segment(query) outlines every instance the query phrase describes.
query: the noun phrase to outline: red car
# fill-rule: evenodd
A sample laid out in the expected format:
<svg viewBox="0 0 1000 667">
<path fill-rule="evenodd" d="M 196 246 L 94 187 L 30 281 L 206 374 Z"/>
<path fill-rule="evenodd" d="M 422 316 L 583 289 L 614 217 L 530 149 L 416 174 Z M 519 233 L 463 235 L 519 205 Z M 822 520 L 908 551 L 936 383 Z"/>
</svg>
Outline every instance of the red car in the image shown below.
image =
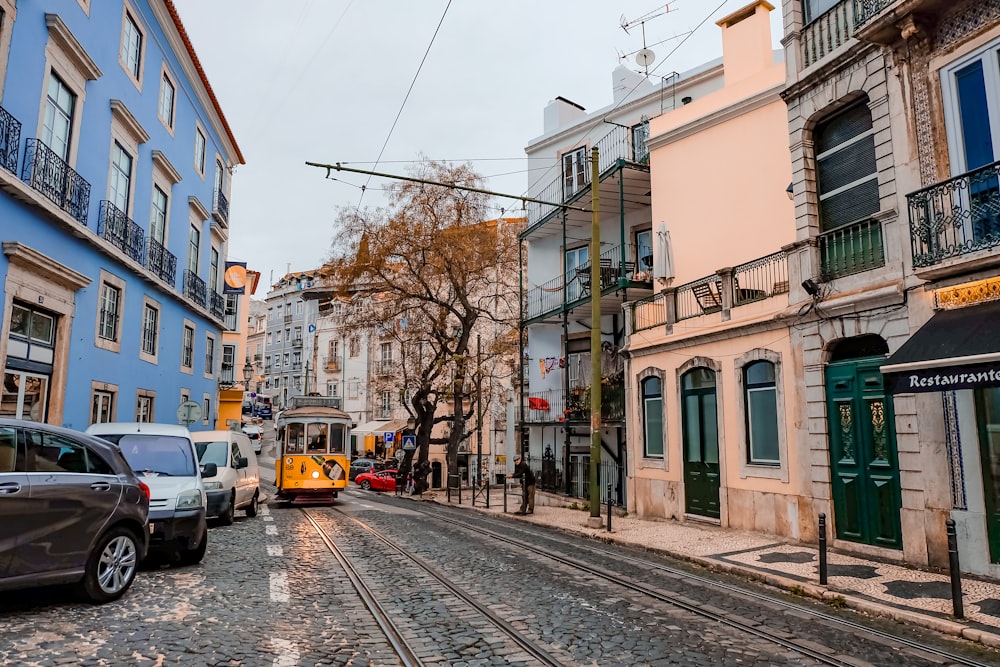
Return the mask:
<svg viewBox="0 0 1000 667">
<path fill-rule="evenodd" d="M 360 474 L 355 478 L 356 483 L 363 489 L 368 490 L 395 492 L 396 488 L 396 481 L 397 469 L 388 469 L 375 472 L 368 472 Z"/>
</svg>

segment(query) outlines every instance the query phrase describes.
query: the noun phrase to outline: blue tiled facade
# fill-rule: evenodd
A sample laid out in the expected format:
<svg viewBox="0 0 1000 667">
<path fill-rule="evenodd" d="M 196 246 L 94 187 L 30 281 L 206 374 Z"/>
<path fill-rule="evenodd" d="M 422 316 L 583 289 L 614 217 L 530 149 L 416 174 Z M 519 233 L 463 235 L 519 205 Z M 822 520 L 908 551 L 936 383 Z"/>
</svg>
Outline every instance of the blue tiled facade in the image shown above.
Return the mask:
<svg viewBox="0 0 1000 667">
<path fill-rule="evenodd" d="M 43 0 L 29 3 L 0 0 L 0 276 L 5 292 L 0 304 L 0 362 L 4 367 L 0 415 L 39 420 L 81 429 L 96 421 L 143 420 L 175 423 L 178 404 L 188 398 L 208 409 L 201 421 L 214 424 L 225 312 L 222 285 L 229 234 L 228 199 L 231 169 L 244 161 L 170 0 Z"/>
</svg>

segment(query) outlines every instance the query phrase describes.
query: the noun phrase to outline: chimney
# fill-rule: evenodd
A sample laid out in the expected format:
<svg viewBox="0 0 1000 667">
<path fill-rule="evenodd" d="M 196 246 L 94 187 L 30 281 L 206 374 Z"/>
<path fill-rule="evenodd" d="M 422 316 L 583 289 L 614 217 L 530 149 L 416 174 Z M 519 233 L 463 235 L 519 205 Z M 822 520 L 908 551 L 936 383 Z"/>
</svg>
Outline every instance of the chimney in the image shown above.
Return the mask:
<svg viewBox="0 0 1000 667">
<path fill-rule="evenodd" d="M 544 133 L 548 134 L 570 125 L 586 116 L 586 111 L 583 107 L 560 96 L 549 102 L 544 111 Z"/>
<path fill-rule="evenodd" d="M 752 76 L 771 66 L 773 62 L 769 13 L 775 8 L 766 0 L 758 0 L 725 17 L 716 23 L 722 30 L 725 85 L 729 86 Z"/>
</svg>

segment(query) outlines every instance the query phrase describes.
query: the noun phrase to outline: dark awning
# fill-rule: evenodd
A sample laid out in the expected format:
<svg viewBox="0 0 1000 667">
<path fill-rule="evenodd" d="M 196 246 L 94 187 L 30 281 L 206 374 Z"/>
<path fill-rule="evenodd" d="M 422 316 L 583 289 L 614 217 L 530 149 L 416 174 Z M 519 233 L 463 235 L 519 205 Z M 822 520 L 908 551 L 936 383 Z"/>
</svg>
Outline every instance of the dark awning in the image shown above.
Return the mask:
<svg viewBox="0 0 1000 667">
<path fill-rule="evenodd" d="M 881 367 L 887 391 L 893 394 L 943 391 L 981 387 L 1000 386 L 1000 301 L 979 305 L 938 312 L 903 344 Z"/>
</svg>

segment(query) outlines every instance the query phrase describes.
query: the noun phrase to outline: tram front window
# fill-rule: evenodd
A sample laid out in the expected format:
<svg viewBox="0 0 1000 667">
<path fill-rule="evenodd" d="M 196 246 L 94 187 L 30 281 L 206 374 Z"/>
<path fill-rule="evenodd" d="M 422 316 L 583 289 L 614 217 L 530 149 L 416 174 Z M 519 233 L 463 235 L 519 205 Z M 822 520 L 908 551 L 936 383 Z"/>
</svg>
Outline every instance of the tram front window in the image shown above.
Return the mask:
<svg viewBox="0 0 1000 667">
<path fill-rule="evenodd" d="M 345 452 L 346 428 L 343 424 L 331 424 L 331 453 L 343 454 Z"/>
<path fill-rule="evenodd" d="M 308 424 L 308 448 L 307 453 L 327 453 L 328 449 L 327 424 L 323 423 Z"/>
<path fill-rule="evenodd" d="M 305 440 L 305 425 L 300 423 L 292 423 L 287 425 L 286 429 L 287 433 L 287 439 L 285 449 L 286 453 L 293 454 L 302 453 Z"/>
</svg>

